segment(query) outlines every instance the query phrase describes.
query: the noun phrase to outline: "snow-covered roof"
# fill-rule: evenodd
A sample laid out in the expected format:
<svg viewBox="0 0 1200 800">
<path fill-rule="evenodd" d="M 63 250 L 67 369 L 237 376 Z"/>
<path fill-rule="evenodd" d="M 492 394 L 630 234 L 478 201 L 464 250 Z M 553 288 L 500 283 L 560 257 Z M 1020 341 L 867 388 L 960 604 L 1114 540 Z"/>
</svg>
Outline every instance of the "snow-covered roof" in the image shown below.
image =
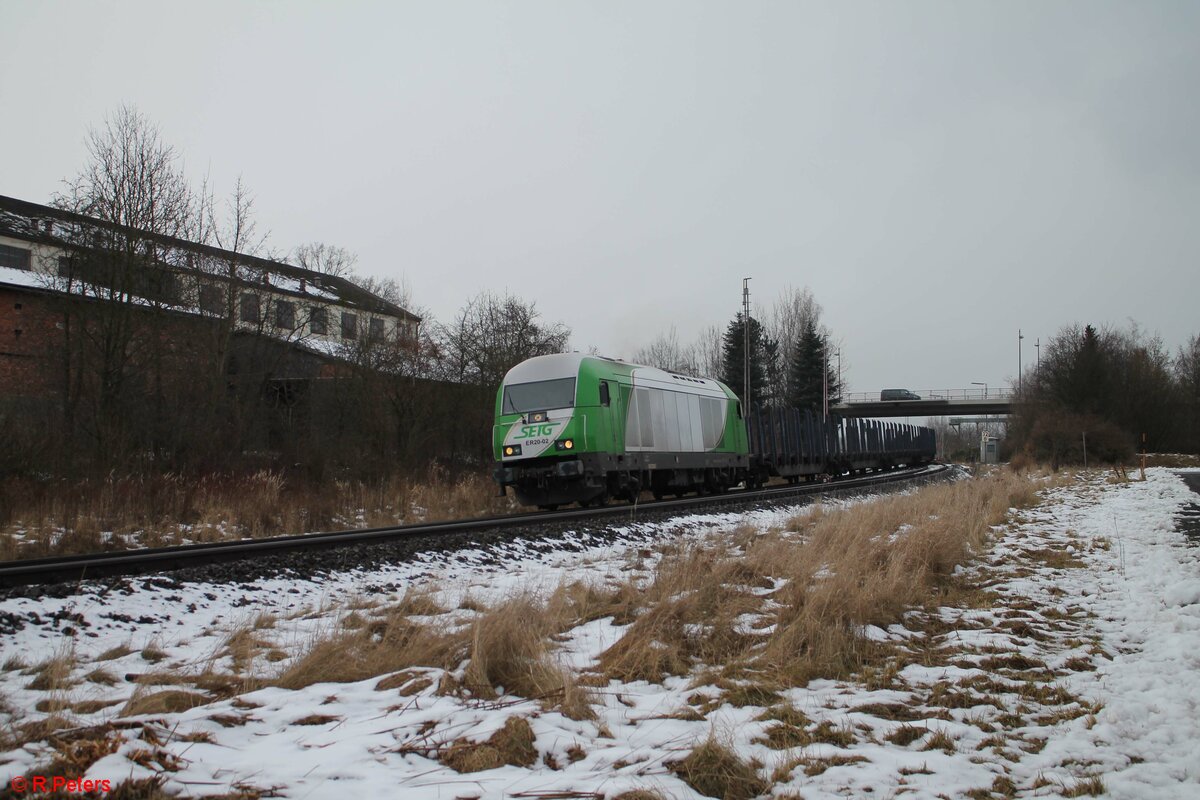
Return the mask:
<svg viewBox="0 0 1200 800">
<path fill-rule="evenodd" d="M 324 301 L 372 313 L 384 314 L 418 322 L 419 317 L 346 279 L 309 270 L 286 263 L 221 249 L 213 246 L 118 225 L 107 221 L 0 195 L 0 235 L 77 252 L 89 233 L 136 237 L 140 241 L 153 242 L 162 254 L 158 265 L 163 269 L 187 273 L 201 273 L 226 282 L 268 288 L 273 292 Z M 218 273 L 195 266 L 197 261 L 225 265 L 236 265 L 239 275 L 231 278 L 223 268 Z"/>
<path fill-rule="evenodd" d="M 45 277 L 40 274 L 31 271 L 6 267 L 0 267 L 0 285 L 18 286 L 25 288 L 48 288 Z"/>
</svg>

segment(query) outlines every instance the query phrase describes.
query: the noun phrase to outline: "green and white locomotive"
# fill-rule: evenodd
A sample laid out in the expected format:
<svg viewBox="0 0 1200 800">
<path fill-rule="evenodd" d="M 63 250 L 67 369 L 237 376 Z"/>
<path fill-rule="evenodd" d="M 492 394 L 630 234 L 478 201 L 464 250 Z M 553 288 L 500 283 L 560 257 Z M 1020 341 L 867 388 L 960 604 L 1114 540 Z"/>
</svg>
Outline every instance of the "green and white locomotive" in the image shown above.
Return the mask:
<svg viewBox="0 0 1200 800">
<path fill-rule="evenodd" d="M 496 479 L 503 494 L 510 485 L 521 503 L 550 509 L 574 501 L 586 506 L 613 498 L 635 499 L 646 489 L 656 498 L 702 491 L 716 494 L 741 483 L 755 487 L 774 477 L 794 482 L 930 462 L 936 453 L 935 433 L 929 428 L 886 422 L 818 416 L 811 411 L 771 405 L 744 410 L 738 397 L 721 381 L 688 376 L 598 356 L 559 354 L 534 357 L 510 369 L 497 394 L 493 435 Z"/>
<path fill-rule="evenodd" d="M 645 488 L 658 497 L 701 490 L 721 491 L 742 481 L 749 465 L 746 429 L 739 400 L 724 384 L 597 356 L 560 353 L 532 358 L 509 370 L 498 392 L 493 437 L 499 487 L 512 486 L 520 503 L 548 508 L 572 502 L 587 505 L 611 497 L 633 499 Z"/>
</svg>

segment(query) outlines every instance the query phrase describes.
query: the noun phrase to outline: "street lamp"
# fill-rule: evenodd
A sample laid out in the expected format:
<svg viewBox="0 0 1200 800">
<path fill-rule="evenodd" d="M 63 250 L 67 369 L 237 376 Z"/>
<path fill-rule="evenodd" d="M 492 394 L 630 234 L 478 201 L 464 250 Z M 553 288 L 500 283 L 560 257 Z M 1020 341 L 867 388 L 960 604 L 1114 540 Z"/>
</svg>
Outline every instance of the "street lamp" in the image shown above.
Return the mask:
<svg viewBox="0 0 1200 800">
<path fill-rule="evenodd" d="M 984 388 L 984 399 L 988 399 L 988 384 L 985 382 L 970 382 L 974 385 L 983 386 Z"/>
</svg>

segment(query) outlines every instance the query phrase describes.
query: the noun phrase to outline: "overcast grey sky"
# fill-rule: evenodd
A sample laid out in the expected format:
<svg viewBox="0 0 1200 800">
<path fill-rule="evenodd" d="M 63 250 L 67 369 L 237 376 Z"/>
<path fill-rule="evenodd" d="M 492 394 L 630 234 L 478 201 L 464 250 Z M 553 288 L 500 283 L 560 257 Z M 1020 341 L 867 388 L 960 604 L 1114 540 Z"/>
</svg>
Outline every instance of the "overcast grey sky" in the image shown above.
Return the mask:
<svg viewBox="0 0 1200 800">
<path fill-rule="evenodd" d="M 0 0 L 0 193 L 42 203 L 85 163 L 84 135 L 123 102 L 137 106 L 185 157 L 188 171 L 227 194 L 239 173 L 256 195 L 258 222 L 278 250 L 320 240 L 355 251 L 364 272 L 409 279 L 417 302 L 445 321 L 478 290 L 512 291 L 573 328 L 572 346 L 625 357 L 673 324 L 684 342 L 708 324 L 726 324 L 739 308 L 741 277 L 750 275 L 755 302 L 768 303 L 787 285 L 811 287 L 844 348 L 850 390 L 1000 385 L 1017 373 L 1017 328 L 1024 329 L 1026 362 L 1034 360 L 1033 342 L 1074 321 L 1123 324 L 1132 317 L 1175 347 L 1200 329 L 1200 3 L 527 2 L 73 2 Z"/>
</svg>

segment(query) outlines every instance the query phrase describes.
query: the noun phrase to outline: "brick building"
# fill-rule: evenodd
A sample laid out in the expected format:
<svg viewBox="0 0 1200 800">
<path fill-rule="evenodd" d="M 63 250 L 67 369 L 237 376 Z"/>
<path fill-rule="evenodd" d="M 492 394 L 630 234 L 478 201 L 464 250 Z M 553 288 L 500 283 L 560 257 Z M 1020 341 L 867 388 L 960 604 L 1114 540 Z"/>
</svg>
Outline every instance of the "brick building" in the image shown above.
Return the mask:
<svg viewBox="0 0 1200 800">
<path fill-rule="evenodd" d="M 416 351 L 419 317 L 348 280 L 265 259 L 119 225 L 0 195 L 0 443 L 0 474 L 78 474 L 107 469 L 222 469 L 238 463 L 302 466 L 319 475 L 327 465 L 354 466 L 374 447 L 374 464 L 388 464 L 421 396 L 408 383 L 388 397 L 379 387 L 393 384 Z"/>
<path fill-rule="evenodd" d="M 0 398 L 43 397 L 56 391 L 67 378 L 61 364 L 73 309 L 117 304 L 133 309 L 133 316 L 155 319 L 156 335 L 174 339 L 174 351 L 186 359 L 188 343 L 217 326 L 234 334 L 235 343 L 251 340 L 285 354 L 271 361 L 281 380 L 330 376 L 338 362 L 372 341 L 415 342 L 420 318 L 343 278 L 317 273 L 288 264 L 121 226 L 42 205 L 0 196 Z M 233 357 L 230 369 L 239 369 L 239 360 Z"/>
</svg>

